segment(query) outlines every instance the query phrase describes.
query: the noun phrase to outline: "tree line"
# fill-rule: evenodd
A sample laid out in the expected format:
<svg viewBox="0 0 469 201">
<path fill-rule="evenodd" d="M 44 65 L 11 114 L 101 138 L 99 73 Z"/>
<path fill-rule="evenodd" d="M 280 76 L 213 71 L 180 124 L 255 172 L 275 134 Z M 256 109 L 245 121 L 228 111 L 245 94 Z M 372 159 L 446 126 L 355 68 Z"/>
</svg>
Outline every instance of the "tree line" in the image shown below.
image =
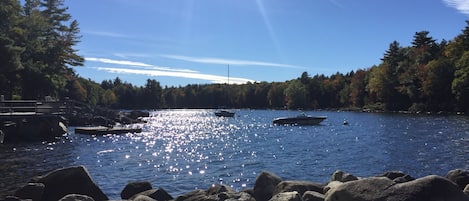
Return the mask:
<svg viewBox="0 0 469 201">
<path fill-rule="evenodd" d="M 415 32 L 411 46 L 403 47 L 396 41 L 391 42 L 381 59 L 381 64 L 349 72 L 345 74 L 339 72 L 329 76 L 316 74 L 312 77 L 305 71 L 296 79 L 283 82 L 263 82 L 229 86 L 220 84 L 202 85 L 188 85 L 184 87 L 170 87 L 163 90 L 162 99 L 164 107 L 177 108 L 211 108 L 226 104 L 232 107 L 243 108 L 327 109 L 332 108 L 366 109 L 388 111 L 429 111 L 433 112 L 444 111 L 458 111 L 469 112 L 469 21 L 466 21 L 466 26 L 459 35 L 452 40 L 437 42 L 428 31 Z"/>
<path fill-rule="evenodd" d="M 169 108 L 216 108 L 221 106 L 234 108 L 315 109 L 340 108 L 365 109 L 391 111 L 405 110 L 410 111 L 469 111 L 469 44 L 469 20 L 460 34 L 450 41 L 443 40 L 438 42 L 426 31 L 415 32 L 411 46 L 403 47 L 396 41 L 391 42 L 388 49 L 384 53 L 380 64 L 349 72 L 345 74 L 338 72 L 332 75 L 310 75 L 304 71 L 298 78 L 282 82 L 259 82 L 236 85 L 218 84 L 194 84 L 176 87 L 160 86 L 160 82 L 149 78 L 144 86 L 135 86 L 122 80 L 118 77 L 113 80 L 105 80 L 100 83 L 77 76 L 71 66 L 83 66 L 84 58 L 77 54 L 78 50 L 73 48 L 80 42 L 80 31 L 78 22 L 72 18 L 61 0 L 25 0 L 22 5 L 19 0 L 1 0 L 0 5 L 0 94 L 10 99 L 39 99 L 46 96 L 50 96 L 60 99 L 70 98 L 93 105 L 117 108 L 142 108 L 146 109 Z"/>
</svg>

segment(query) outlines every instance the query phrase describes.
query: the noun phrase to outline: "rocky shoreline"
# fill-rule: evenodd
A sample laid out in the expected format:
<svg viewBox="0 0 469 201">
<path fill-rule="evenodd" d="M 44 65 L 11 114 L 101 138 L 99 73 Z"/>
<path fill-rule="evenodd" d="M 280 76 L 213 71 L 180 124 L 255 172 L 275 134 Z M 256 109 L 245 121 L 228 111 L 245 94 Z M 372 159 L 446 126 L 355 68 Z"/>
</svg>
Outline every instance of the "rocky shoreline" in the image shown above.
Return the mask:
<svg viewBox="0 0 469 201">
<path fill-rule="evenodd" d="M 257 201 L 380 201 L 469 201 L 469 170 L 461 169 L 450 170 L 446 176 L 429 175 L 418 179 L 401 172 L 393 171 L 365 178 L 359 178 L 351 174 L 338 170 L 331 174 L 330 181 L 324 184 L 308 181 L 299 181 L 283 180 L 273 173 L 264 171 L 258 175 L 253 187 L 239 192 L 226 185 L 214 185 L 206 190 L 196 190 L 174 197 L 161 188 L 154 188 L 151 183 L 145 181 L 128 183 L 121 192 L 121 200 L 146 201 L 165 201 L 169 200 L 180 201 L 217 201 L 232 200 Z M 13 195 L 5 197 L 4 201 L 30 200 L 35 201 L 53 201 L 57 200 L 64 201 L 94 201 L 109 200 L 108 196 L 97 186 L 84 166 L 76 166 L 55 170 L 45 175 L 32 178 L 29 183 L 18 189 Z"/>
</svg>

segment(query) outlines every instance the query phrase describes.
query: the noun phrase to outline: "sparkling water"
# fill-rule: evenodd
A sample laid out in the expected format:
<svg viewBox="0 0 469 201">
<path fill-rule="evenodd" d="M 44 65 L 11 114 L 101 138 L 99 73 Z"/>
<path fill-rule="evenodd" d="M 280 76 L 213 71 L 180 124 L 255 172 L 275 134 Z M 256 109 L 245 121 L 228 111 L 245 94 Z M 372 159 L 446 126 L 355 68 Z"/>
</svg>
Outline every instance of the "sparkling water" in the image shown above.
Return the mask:
<svg viewBox="0 0 469 201">
<path fill-rule="evenodd" d="M 151 116 L 145 119 L 147 123 L 132 125 L 143 129 L 143 133 L 119 135 L 95 136 L 75 134 L 72 126 L 68 135 L 62 139 L 52 142 L 12 144 L 0 145 L 0 189 L 5 189 L 4 195 L 36 175 L 44 174 L 57 168 L 79 165 L 85 165 L 93 179 L 110 199 L 120 199 L 120 193 L 127 183 L 133 181 L 148 181 L 156 188 L 163 188 L 174 197 L 187 193 L 195 189 L 205 189 L 215 184 L 226 184 L 237 190 L 252 188 L 257 176 L 261 171 L 269 171 L 276 174 L 285 180 L 303 180 L 323 183 L 327 182 L 334 170 L 341 170 L 362 177 L 372 176 L 391 170 L 399 170 L 416 177 L 435 174 L 444 176 L 450 170 L 458 168 L 469 168 L 469 120 L 468 116 L 424 115 L 317 111 L 305 111 L 310 115 L 327 116 L 327 119 L 317 126 L 278 126 L 271 124 L 274 118 L 286 116 L 296 116 L 300 112 L 292 111 L 254 110 L 237 110 L 235 118 L 225 118 L 215 117 L 214 110 L 160 110 L 151 112 Z"/>
</svg>

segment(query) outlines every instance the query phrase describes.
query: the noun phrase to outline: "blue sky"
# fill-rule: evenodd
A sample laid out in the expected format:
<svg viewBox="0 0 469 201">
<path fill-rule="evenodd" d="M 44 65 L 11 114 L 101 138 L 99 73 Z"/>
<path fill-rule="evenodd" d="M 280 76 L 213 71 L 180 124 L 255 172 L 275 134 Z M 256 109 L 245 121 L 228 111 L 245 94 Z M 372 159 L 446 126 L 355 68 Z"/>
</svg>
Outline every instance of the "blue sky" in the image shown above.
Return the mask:
<svg viewBox="0 0 469 201">
<path fill-rule="evenodd" d="M 188 84 L 227 83 L 228 65 L 230 74 L 230 83 L 244 83 L 248 81 L 284 81 L 294 79 L 300 76 L 302 72 L 307 72 L 311 75 L 320 74 L 331 75 L 337 72 L 344 73 L 377 65 L 392 41 L 396 40 L 403 46 L 409 46 L 415 33 L 419 31 L 430 31 L 429 35 L 439 42 L 443 39 L 450 40 L 462 33 L 469 15 L 469 0 L 463 0 L 318 0 L 98 0 L 67 0 L 68 12 L 79 22 L 82 36 L 81 41 L 76 48 L 86 61 L 83 67 L 73 67 L 80 76 L 99 82 L 117 77 L 138 86 L 144 85 L 147 79 L 156 79 L 163 86 L 184 86 Z"/>
</svg>

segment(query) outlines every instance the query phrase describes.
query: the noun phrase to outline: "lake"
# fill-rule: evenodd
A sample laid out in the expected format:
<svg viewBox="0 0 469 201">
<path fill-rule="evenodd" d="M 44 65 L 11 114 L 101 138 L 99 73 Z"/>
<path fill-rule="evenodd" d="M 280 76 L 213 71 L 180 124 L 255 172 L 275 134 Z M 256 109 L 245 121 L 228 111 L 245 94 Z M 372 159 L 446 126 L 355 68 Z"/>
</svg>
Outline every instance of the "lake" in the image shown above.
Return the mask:
<svg viewBox="0 0 469 201">
<path fill-rule="evenodd" d="M 135 125 L 142 127 L 143 133 L 97 137 L 75 134 L 72 127 L 68 136 L 55 142 L 12 144 L 0 145 L 0 189 L 6 189 L 5 193 L 11 192 L 15 185 L 27 181 L 33 176 L 46 173 L 54 169 L 68 166 L 83 165 L 87 168 L 93 179 L 110 199 L 119 199 L 121 191 L 129 181 L 150 181 L 154 188 L 161 187 L 174 197 L 198 189 L 206 189 L 213 184 L 226 184 L 238 190 L 252 187 L 258 174 L 265 170 L 276 174 L 285 180 L 305 180 L 323 183 L 328 181 L 334 170 L 342 170 L 357 176 L 368 177 L 391 170 L 399 170 L 416 177 L 435 174 L 444 176 L 450 170 L 458 168 L 469 169 L 469 116 L 435 115 L 421 115 L 319 111 L 305 111 L 310 115 L 328 116 L 327 120 L 316 126 L 280 126 L 272 125 L 272 120 L 277 117 L 299 115 L 298 111 L 252 110 L 236 110 L 236 118 L 218 118 L 214 116 L 214 110 L 159 110 L 152 112 L 146 123 Z M 344 125 L 344 120 L 350 124 Z"/>
</svg>

